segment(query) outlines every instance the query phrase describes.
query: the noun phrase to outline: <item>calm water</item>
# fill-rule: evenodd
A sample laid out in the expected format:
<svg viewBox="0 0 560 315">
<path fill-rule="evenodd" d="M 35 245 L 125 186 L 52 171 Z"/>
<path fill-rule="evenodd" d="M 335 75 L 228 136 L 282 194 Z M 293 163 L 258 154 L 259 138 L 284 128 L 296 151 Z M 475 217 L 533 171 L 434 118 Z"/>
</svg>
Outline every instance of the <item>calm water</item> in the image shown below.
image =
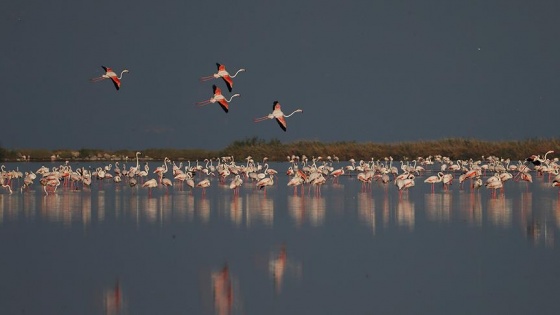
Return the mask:
<svg viewBox="0 0 560 315">
<path fill-rule="evenodd" d="M 557 240 L 560 224 L 560 201 L 557 188 L 549 187 L 547 178 L 539 177 L 527 188 L 524 182 L 506 181 L 504 194 L 493 198 L 485 187 L 472 193 L 467 183 L 462 190 L 456 181 L 449 192 L 444 192 L 439 184 L 431 194 L 431 186 L 422 182 L 427 175 L 416 177 L 416 186 L 400 197 L 395 186 L 375 183 L 363 193 L 356 177 L 345 176 L 335 185 L 330 179 L 318 195 L 313 191 L 295 195 L 292 188 L 286 187 L 288 163 L 271 164 L 280 174 L 274 186 L 265 192 L 256 190 L 246 181 L 238 196 L 215 179 L 203 197 L 201 190 L 155 188 L 149 197 L 148 189 L 110 182 L 93 182 L 90 189 L 71 190 L 60 187 L 56 193 L 45 196 L 37 180 L 28 192 L 11 194 L 0 190 L 0 314 L 557 314 L 560 307 L 560 257 Z M 8 164 L 5 169 L 37 170 L 42 164 L 27 163 Z"/>
</svg>

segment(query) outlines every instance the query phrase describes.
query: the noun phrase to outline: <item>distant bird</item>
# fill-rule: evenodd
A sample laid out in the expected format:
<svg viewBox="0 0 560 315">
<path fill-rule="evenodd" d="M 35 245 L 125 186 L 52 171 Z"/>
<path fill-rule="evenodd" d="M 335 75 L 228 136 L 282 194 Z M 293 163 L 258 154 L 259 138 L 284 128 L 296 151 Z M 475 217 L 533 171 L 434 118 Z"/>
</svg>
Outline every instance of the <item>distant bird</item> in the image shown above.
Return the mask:
<svg viewBox="0 0 560 315">
<path fill-rule="evenodd" d="M 287 184 L 287 186 L 293 186 L 294 188 L 294 194 L 298 193 L 297 192 L 297 187 L 304 184 L 304 178 L 303 178 L 300 176 L 295 175 L 297 176 L 292 177 Z M 303 186 L 301 190 L 303 194 Z"/>
<path fill-rule="evenodd" d="M 551 187 L 560 187 L 560 181 L 554 180 L 553 181 L 551 184 Z M 560 197 L 560 189 L 558 192 L 558 193 Z"/>
<path fill-rule="evenodd" d="M 202 179 L 198 184 L 197 182 L 196 187 L 198 187 L 202 188 L 202 195 L 205 195 L 205 191 L 207 187 L 210 187 L 211 183 L 209 179 Z"/>
<path fill-rule="evenodd" d="M 240 94 L 235 94 L 230 97 L 230 99 L 227 99 L 222 95 L 220 87 L 219 89 L 216 85 L 213 85 L 213 92 L 214 94 L 210 99 L 195 103 L 199 106 L 204 106 L 209 104 L 212 103 L 218 102 L 218 103 L 226 113 L 228 112 L 229 108 L 229 102 L 235 97 L 240 96 Z"/>
<path fill-rule="evenodd" d="M 229 187 L 230 189 L 234 190 L 234 195 L 238 195 L 239 193 L 239 188 L 242 186 L 243 182 L 240 175 L 236 175 L 231 181 Z"/>
<path fill-rule="evenodd" d="M 483 186 L 483 182 L 481 178 L 479 177 L 481 176 L 477 176 L 474 180 L 471 187 L 474 189 L 478 189 Z"/>
<path fill-rule="evenodd" d="M 115 72 L 110 68 L 108 67 L 102 66 L 102 67 L 106 72 L 105 74 L 99 77 L 93 78 L 90 80 L 93 82 L 97 82 L 106 79 L 111 79 L 117 91 L 118 90 L 120 89 L 122 74 L 130 72 L 126 69 L 122 71 L 118 77 L 117 76 Z"/>
<path fill-rule="evenodd" d="M 266 177 L 262 179 L 256 184 L 259 189 L 264 189 L 264 193 L 266 194 L 266 187 L 268 186 L 272 186 L 274 183 L 273 175 L 269 175 L 269 177 Z"/>
<path fill-rule="evenodd" d="M 334 178 L 333 181 L 334 182 L 338 183 L 338 177 L 344 175 L 344 169 L 342 166 L 341 168 L 334 170 L 330 173 L 330 177 L 331 176 Z"/>
<path fill-rule="evenodd" d="M 435 183 L 437 183 L 441 182 L 444 174 L 443 172 L 438 172 L 437 176 L 434 175 L 430 176 L 423 181 L 426 183 L 431 184 L 432 187 L 431 188 L 432 194 L 434 191 L 434 187 Z"/>
<path fill-rule="evenodd" d="M 192 190 L 195 186 L 195 185 L 194 181 L 192 177 L 192 175 L 189 171 L 187 174 L 187 176 L 186 183 L 188 187 L 190 187 Z"/>
<path fill-rule="evenodd" d="M 130 187 L 135 187 L 137 185 L 137 181 L 136 178 L 132 177 L 133 178 L 130 178 L 128 183 Z"/>
<path fill-rule="evenodd" d="M 547 157 L 547 155 L 555 152 L 552 150 L 545 152 L 544 158 L 543 156 L 542 159 L 540 155 L 532 155 L 524 160 L 527 162 L 529 162 L 536 166 L 542 165 L 541 164 L 541 163 L 546 161 Z"/>
<path fill-rule="evenodd" d="M 443 186 L 445 191 L 447 191 L 449 190 L 449 186 L 452 184 L 453 178 L 453 174 L 449 173 L 443 175 L 442 180 Z"/>
<path fill-rule="evenodd" d="M 503 183 L 498 176 L 496 180 L 488 181 L 488 179 L 485 185 L 486 187 L 487 188 L 492 190 L 491 196 L 496 197 L 497 193 L 498 188 L 499 189 L 503 192 Z"/>
<path fill-rule="evenodd" d="M 144 187 L 148 188 L 149 192 L 149 196 L 151 196 L 151 192 L 152 188 L 158 187 L 158 183 L 156 179 L 153 178 L 147 181 L 142 184 L 142 187 Z"/>
<path fill-rule="evenodd" d="M 264 117 L 256 118 L 255 117 L 254 122 L 261 122 L 268 119 L 276 119 L 276 120 L 281 128 L 285 131 L 286 131 L 287 126 L 285 118 L 292 116 L 294 113 L 303 112 L 303 110 L 302 109 L 298 109 L 294 111 L 290 114 L 288 115 L 284 115 L 284 114 L 281 110 L 281 106 L 279 102 L 274 100 L 273 105 L 273 112 Z"/>
<path fill-rule="evenodd" d="M 401 197 L 404 190 L 408 191 L 409 188 L 415 186 L 415 180 L 414 182 L 415 177 L 413 174 L 409 174 L 406 178 L 401 178 L 396 180 L 395 183 L 399 191 L 399 197 Z"/>
<path fill-rule="evenodd" d="M 169 187 L 173 186 L 173 184 L 169 178 L 167 178 L 163 177 L 161 180 L 161 184 L 164 186 Z"/>
<path fill-rule="evenodd" d="M 246 70 L 242 68 L 238 70 L 235 74 L 230 76 L 230 74 L 226 71 L 225 66 L 218 63 L 216 63 L 218 70 L 218 72 L 212 75 L 203 77 L 200 78 L 201 81 L 205 81 L 210 80 L 216 78 L 222 78 L 226 84 L 229 91 L 230 93 L 232 90 L 233 86 L 233 82 L 232 78 L 235 78 L 238 73 Z"/>
</svg>

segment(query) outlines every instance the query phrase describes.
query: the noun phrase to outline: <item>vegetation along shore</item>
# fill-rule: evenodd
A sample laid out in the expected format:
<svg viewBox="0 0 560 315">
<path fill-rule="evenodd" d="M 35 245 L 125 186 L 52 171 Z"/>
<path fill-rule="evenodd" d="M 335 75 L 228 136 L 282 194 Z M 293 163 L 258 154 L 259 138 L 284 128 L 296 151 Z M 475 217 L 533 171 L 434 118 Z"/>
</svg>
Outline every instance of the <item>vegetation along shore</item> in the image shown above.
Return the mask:
<svg viewBox="0 0 560 315">
<path fill-rule="evenodd" d="M 397 160 L 408 160 L 423 156 L 436 155 L 446 156 L 452 159 L 478 159 L 484 156 L 494 156 L 513 159 L 524 159 L 533 154 L 538 154 L 551 150 L 560 153 L 560 138 L 543 138 L 512 141 L 486 141 L 471 139 L 452 138 L 437 140 L 388 143 L 377 143 L 373 142 L 359 143 L 352 141 L 333 142 L 329 143 L 305 140 L 288 143 L 282 143 L 278 138 L 267 141 L 256 137 L 235 141 L 222 150 L 209 150 L 190 148 L 186 149 L 166 148 L 156 148 L 140 150 L 132 149 L 111 150 L 87 148 L 46 150 L 48 149 L 8 149 L 0 147 L 0 159 L 5 162 L 16 161 L 55 161 L 68 160 L 72 161 L 93 160 L 123 160 L 134 158 L 136 152 L 141 150 L 143 159 L 163 160 L 166 156 L 173 160 L 200 160 L 232 155 L 237 160 L 241 160 L 250 155 L 257 160 L 267 157 L 269 161 L 287 161 L 287 157 L 292 155 L 322 156 L 333 156 L 342 161 L 352 159 L 375 160 L 390 156 Z"/>
</svg>

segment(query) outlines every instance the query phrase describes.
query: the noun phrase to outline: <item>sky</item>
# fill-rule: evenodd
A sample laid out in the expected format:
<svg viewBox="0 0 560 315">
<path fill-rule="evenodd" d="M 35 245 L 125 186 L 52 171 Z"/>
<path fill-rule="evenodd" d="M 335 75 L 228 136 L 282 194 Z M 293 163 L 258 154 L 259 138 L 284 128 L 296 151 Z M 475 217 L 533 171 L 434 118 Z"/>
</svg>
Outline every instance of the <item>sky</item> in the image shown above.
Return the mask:
<svg viewBox="0 0 560 315">
<path fill-rule="evenodd" d="M 0 5 L 0 102 L 2 110 L 0 145 L 5 148 L 140 150 L 150 148 L 164 148 L 220 150 L 237 140 L 257 137 L 266 141 L 277 139 L 284 143 L 304 140 L 330 142 L 347 141 L 386 143 L 435 140 L 458 137 L 494 141 L 557 137 L 560 114 L 559 80 L 560 46 L 560 1 L 487 1 L 347 0 L 271 1 L 100 0 L 92 1 L 60 0 L 3 1 Z M 286 133 L 272 120 L 254 124 L 253 119 L 271 113 L 273 101 L 279 101 L 286 115 L 299 107 L 304 111 L 288 118 Z M 217 103 L 198 108 L 195 103 L 212 97 L 212 84 L 218 85 L 228 99 L 234 92 L 242 95 L 231 100 L 229 113 L 225 113 Z M 233 93 L 228 92 L 222 79 L 202 82 L 200 78 L 217 72 L 216 63 L 224 64 L 230 73 L 245 68 L 234 80 Z M 104 74 L 102 64 L 119 72 L 126 69 L 119 92 L 109 80 L 93 83 L 89 79 Z"/>
</svg>

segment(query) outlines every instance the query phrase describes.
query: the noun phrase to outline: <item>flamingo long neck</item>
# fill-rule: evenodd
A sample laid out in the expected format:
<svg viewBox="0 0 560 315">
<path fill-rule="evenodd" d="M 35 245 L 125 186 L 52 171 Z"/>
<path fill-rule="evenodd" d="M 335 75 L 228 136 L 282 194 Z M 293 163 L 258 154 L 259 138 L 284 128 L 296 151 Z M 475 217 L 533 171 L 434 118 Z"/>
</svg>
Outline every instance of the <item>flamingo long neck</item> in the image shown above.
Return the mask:
<svg viewBox="0 0 560 315">
<path fill-rule="evenodd" d="M 125 70 L 123 70 L 120 74 L 119 78 L 118 76 L 119 81 L 122 77 L 124 73 L 129 72 Z"/>
<path fill-rule="evenodd" d="M 237 96 L 241 96 L 239 94 L 235 94 L 231 96 L 229 100 L 227 100 L 227 102 L 231 102 L 232 99 Z"/>
<path fill-rule="evenodd" d="M 231 78 L 235 78 L 238 73 L 245 70 L 241 69 L 240 69 L 232 76 L 229 77 Z"/>
<path fill-rule="evenodd" d="M 285 115 L 285 117 L 289 117 L 296 113 L 302 111 L 299 109 L 294 111 L 290 114 L 289 115 Z"/>
</svg>

